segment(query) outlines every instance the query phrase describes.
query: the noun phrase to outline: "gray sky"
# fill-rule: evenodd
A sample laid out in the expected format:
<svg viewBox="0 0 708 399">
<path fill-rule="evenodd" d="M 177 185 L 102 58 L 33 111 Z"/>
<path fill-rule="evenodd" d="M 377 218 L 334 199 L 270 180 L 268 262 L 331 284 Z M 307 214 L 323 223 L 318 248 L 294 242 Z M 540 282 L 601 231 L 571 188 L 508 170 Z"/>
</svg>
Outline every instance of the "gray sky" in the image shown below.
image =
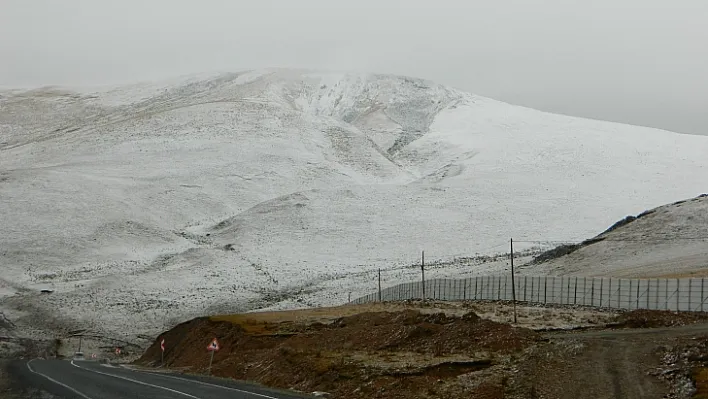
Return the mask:
<svg viewBox="0 0 708 399">
<path fill-rule="evenodd" d="M 404 0 L 0 0 L 0 86 L 79 85 L 109 84 L 165 78 L 189 73 L 275 66 L 353 70 L 412 75 L 433 80 L 485 96 L 554 112 L 652 126 L 682 132 L 708 135 L 708 0 Z"/>
</svg>

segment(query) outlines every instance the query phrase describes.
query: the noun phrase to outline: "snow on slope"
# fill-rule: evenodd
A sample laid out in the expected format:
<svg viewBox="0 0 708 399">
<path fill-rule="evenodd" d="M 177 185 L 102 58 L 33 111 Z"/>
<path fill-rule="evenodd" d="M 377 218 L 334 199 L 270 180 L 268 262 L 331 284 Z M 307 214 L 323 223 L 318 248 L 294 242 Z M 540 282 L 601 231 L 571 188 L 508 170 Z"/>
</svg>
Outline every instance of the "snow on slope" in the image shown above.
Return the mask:
<svg viewBox="0 0 708 399">
<path fill-rule="evenodd" d="M 161 324 L 207 312 L 272 307 L 340 302 L 374 288 L 367 271 L 414 263 L 424 248 L 432 259 L 450 259 L 503 248 L 509 237 L 531 240 L 577 240 L 606 227 L 626 213 L 702 193 L 708 180 L 708 137 L 681 135 L 663 131 L 548 114 L 487 99 L 417 79 L 383 75 L 344 74 L 274 69 L 187 78 L 169 82 L 80 92 L 54 88 L 0 93 L 0 243 L 3 278 L 28 288 L 54 287 L 57 293 L 32 300 L 42 309 L 53 309 L 78 325 L 89 323 L 110 330 L 117 320 L 133 326 L 132 332 L 160 330 Z M 474 266 L 474 274 L 501 270 L 504 264 Z M 453 268 L 440 274 L 471 272 Z"/>
<path fill-rule="evenodd" d="M 529 266 L 526 271 L 532 273 L 567 274 L 593 276 L 634 277 L 652 278 L 657 277 L 705 277 L 708 273 L 708 195 L 685 200 L 646 211 L 630 222 L 596 237 L 599 241 L 583 247 L 571 253 L 536 266 Z"/>
</svg>

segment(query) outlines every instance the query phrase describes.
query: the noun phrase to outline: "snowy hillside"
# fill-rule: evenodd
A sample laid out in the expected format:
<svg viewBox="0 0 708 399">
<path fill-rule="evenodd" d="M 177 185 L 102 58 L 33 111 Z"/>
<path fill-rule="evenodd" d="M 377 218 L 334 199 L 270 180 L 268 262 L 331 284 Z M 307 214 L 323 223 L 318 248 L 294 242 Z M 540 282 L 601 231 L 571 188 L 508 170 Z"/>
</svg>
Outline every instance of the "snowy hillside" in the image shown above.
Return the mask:
<svg viewBox="0 0 708 399">
<path fill-rule="evenodd" d="M 708 178 L 708 138 L 549 114 L 487 99 L 421 80 L 395 76 L 324 73 L 272 69 L 230 74 L 208 75 L 98 90 L 51 88 L 0 93 L 0 277 L 19 294 L 5 301 L 9 305 L 21 303 L 55 312 L 75 324 L 107 329 L 118 321 L 129 321 L 136 332 L 162 328 L 159 324 L 214 310 L 249 309 L 260 306 L 292 306 L 296 298 L 308 304 L 340 302 L 375 287 L 370 275 L 360 272 L 415 263 L 421 250 L 440 260 L 504 250 L 509 237 L 521 240 L 579 240 L 601 230 L 626 214 L 704 192 Z M 35 298 L 29 289 L 54 288 L 56 293 Z M 472 273 L 486 273 L 485 266 L 476 266 Z"/>
<path fill-rule="evenodd" d="M 525 270 L 532 273 L 597 276 L 636 277 L 652 278 L 657 277 L 708 277 L 708 194 L 685 201 L 680 201 L 643 212 L 636 217 L 630 217 L 611 230 L 594 238 L 592 244 L 584 246 L 569 254 L 538 265 L 530 266 Z"/>
</svg>

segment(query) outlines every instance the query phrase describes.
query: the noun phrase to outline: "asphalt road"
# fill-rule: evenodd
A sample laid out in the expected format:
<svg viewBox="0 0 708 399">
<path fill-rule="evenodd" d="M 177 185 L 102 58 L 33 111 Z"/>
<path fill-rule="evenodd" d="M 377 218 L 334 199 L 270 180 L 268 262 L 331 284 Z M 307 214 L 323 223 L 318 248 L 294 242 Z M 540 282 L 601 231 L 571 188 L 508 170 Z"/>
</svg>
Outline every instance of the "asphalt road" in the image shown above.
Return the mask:
<svg viewBox="0 0 708 399">
<path fill-rule="evenodd" d="M 237 382 L 205 377 L 193 377 L 163 373 L 143 372 L 115 366 L 109 366 L 90 361 L 42 360 L 36 359 L 15 364 L 15 373 L 21 373 L 23 382 L 65 399 L 231 399 L 300 399 L 304 397 Z"/>
</svg>

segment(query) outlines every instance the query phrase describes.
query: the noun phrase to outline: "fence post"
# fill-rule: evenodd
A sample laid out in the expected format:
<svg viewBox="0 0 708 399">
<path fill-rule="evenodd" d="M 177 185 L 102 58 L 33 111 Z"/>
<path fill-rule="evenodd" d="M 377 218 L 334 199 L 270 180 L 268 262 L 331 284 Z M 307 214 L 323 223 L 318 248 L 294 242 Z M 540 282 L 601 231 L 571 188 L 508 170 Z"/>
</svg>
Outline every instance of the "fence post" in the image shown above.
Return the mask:
<svg viewBox="0 0 708 399">
<path fill-rule="evenodd" d="M 528 302 L 535 302 L 533 301 L 534 287 L 534 278 L 532 275 L 531 279 L 531 283 L 530 296 L 531 300 Z"/>
<path fill-rule="evenodd" d="M 609 277 L 608 288 L 608 308 L 611 308 L 612 288 L 612 279 L 613 278 Z"/>
<path fill-rule="evenodd" d="M 381 302 L 382 302 L 382 297 L 381 278 L 381 270 L 379 267 L 378 272 L 378 301 Z"/>
<path fill-rule="evenodd" d="M 595 277 L 592 277 L 591 286 L 591 306 L 595 306 L 594 303 L 594 293 Z"/>
<path fill-rule="evenodd" d="M 665 310 L 667 310 L 669 309 L 668 302 L 669 298 L 668 291 L 668 278 L 666 278 L 665 281 Z"/>
<path fill-rule="evenodd" d="M 547 304 L 547 283 L 548 277 L 546 276 L 544 276 L 544 304 Z"/>
<path fill-rule="evenodd" d="M 617 308 L 620 308 L 621 310 L 621 294 L 622 284 L 622 280 L 620 277 L 618 280 L 617 299 Z"/>
<path fill-rule="evenodd" d="M 478 276 L 475 276 L 475 290 L 474 299 L 477 300 L 478 292 Z"/>
<path fill-rule="evenodd" d="M 501 300 L 501 277 L 499 277 L 497 281 L 497 300 Z"/>
<path fill-rule="evenodd" d="M 551 296 L 551 300 L 554 301 L 555 299 L 555 277 L 556 276 L 552 277 L 552 283 Z"/>
<path fill-rule="evenodd" d="M 491 300 L 493 299 L 493 291 L 491 279 L 491 276 L 487 276 L 486 293 L 486 298 L 484 299 Z"/>
<path fill-rule="evenodd" d="M 574 296 L 574 305 L 577 305 L 577 297 L 578 279 L 576 275 L 575 279 Z"/>
<path fill-rule="evenodd" d="M 494 296 L 493 295 L 494 290 L 493 289 L 493 277 L 491 276 L 487 276 L 486 278 L 486 282 L 487 283 L 483 282 L 483 299 L 488 300 L 493 300 Z"/>
<path fill-rule="evenodd" d="M 701 312 L 705 311 L 704 310 L 704 305 L 703 305 L 705 301 L 704 292 L 704 283 L 705 279 L 703 277 L 701 280 Z"/>
<path fill-rule="evenodd" d="M 571 279 L 569 276 L 567 279 L 566 302 L 568 304 L 570 304 L 570 285 Z"/>
<path fill-rule="evenodd" d="M 495 286 L 496 278 L 495 276 L 491 276 L 490 279 L 490 284 L 489 291 L 490 295 L 489 299 L 494 301 L 495 295 L 494 296 L 495 291 Z"/>
<path fill-rule="evenodd" d="M 527 276 L 524 276 L 524 282 L 523 297 L 523 301 L 526 302 L 527 300 Z"/>
<path fill-rule="evenodd" d="M 421 265 L 422 285 L 422 298 L 423 302 L 425 302 L 427 298 L 426 299 L 425 280 L 425 275 L 424 270 L 425 264 L 424 259 L 424 250 L 422 251 L 421 260 Z"/>
<path fill-rule="evenodd" d="M 679 303 L 680 289 L 680 287 L 679 289 L 680 283 L 680 281 L 677 277 L 676 281 L 677 285 L 676 290 L 676 310 L 678 313 L 680 305 Z"/>
<path fill-rule="evenodd" d="M 541 276 L 538 276 L 537 290 L 536 303 L 540 303 L 540 296 Z"/>
<path fill-rule="evenodd" d="M 690 277 L 688 280 L 689 285 L 688 283 L 688 311 L 692 310 L 691 309 L 691 305 L 692 287 L 692 280 Z"/>
<path fill-rule="evenodd" d="M 514 271 L 514 258 L 513 243 L 513 239 L 514 238 L 510 239 L 510 259 L 511 271 L 512 285 L 513 307 L 514 319 L 514 323 L 517 323 L 516 304 L 515 286 Z"/>
<path fill-rule="evenodd" d="M 604 283 L 604 278 L 601 277 L 600 280 L 600 296 L 599 300 L 600 304 L 599 307 L 602 308 L 603 306 L 603 295 L 604 291 L 603 287 Z"/>
</svg>

